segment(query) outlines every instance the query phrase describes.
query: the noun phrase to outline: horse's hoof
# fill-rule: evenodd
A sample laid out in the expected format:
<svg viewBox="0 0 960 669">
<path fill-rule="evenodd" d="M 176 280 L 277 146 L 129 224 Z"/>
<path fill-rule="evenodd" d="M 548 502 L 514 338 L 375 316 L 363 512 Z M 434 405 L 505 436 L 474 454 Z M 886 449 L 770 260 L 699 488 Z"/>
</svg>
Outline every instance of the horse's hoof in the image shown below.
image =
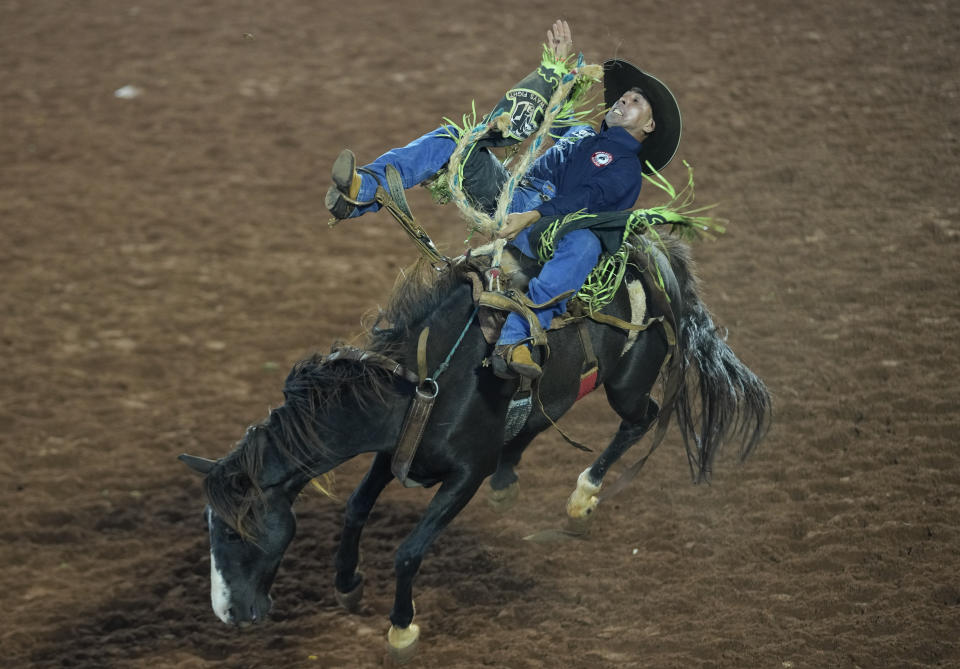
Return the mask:
<svg viewBox="0 0 960 669">
<path fill-rule="evenodd" d="M 517 501 L 519 494 L 519 483 L 516 480 L 507 487 L 501 490 L 491 489 L 488 498 L 488 502 L 495 512 L 500 513 L 505 513 L 514 507 Z"/>
<path fill-rule="evenodd" d="M 563 531 L 573 537 L 581 537 L 588 534 L 594 515 L 591 513 L 582 517 L 568 517 Z"/>
<path fill-rule="evenodd" d="M 568 499 L 566 509 L 568 517 L 573 520 L 587 522 L 590 516 L 597 508 L 599 501 L 598 494 L 601 486 L 593 484 L 589 479 L 589 469 L 581 473 L 578 479 L 577 487 Z"/>
<path fill-rule="evenodd" d="M 353 588 L 350 592 L 343 593 L 335 589 L 335 597 L 337 602 L 350 613 L 356 613 L 359 609 L 359 605 L 363 595 L 364 587 L 364 576 L 361 571 L 357 571 L 356 576 L 359 580 L 358 585 Z"/>
<path fill-rule="evenodd" d="M 387 639 L 387 649 L 390 657 L 396 664 L 401 665 L 405 664 L 413 659 L 416 655 L 418 650 L 420 630 L 418 625 L 412 623 L 406 628 L 398 628 L 392 625 L 388 632 Z"/>
</svg>

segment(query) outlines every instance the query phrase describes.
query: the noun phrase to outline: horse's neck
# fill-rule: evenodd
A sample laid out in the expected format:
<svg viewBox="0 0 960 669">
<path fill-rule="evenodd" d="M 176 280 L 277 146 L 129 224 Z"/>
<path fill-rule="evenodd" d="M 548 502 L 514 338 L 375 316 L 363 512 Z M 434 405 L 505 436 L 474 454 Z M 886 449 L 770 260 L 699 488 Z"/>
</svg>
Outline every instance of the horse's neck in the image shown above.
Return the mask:
<svg viewBox="0 0 960 669">
<path fill-rule="evenodd" d="M 410 394 L 386 394 L 382 404 L 376 407 L 344 406 L 337 410 L 336 425 L 327 425 L 329 446 L 336 454 L 339 459 L 338 465 L 360 454 L 392 450 L 410 399 Z M 331 414 L 331 424 L 335 420 Z"/>
<path fill-rule="evenodd" d="M 463 331 L 473 317 L 473 309 L 474 305 L 471 285 L 467 283 L 462 283 L 452 290 L 437 308 L 416 328 L 411 333 L 410 342 L 413 346 L 412 350 L 418 353 L 416 347 L 419 341 L 419 335 L 425 327 L 430 327 L 429 346 L 434 352 L 438 349 L 449 350 L 455 346 Z"/>
<path fill-rule="evenodd" d="M 374 407 L 349 400 L 318 415 L 315 427 L 322 447 L 310 449 L 308 453 L 298 452 L 294 445 L 281 445 L 275 442 L 268 457 L 265 453 L 264 469 L 283 481 L 284 485 L 299 492 L 311 479 L 326 473 L 356 456 L 367 453 L 392 450 L 409 401 L 409 395 L 384 393 L 383 403 Z"/>
<path fill-rule="evenodd" d="M 279 442 L 275 433 L 259 428 L 264 430 L 258 438 L 263 440 L 259 447 L 261 451 L 259 472 L 256 477 L 258 486 L 262 489 L 282 486 L 293 494 L 297 494 L 310 479 L 305 470 L 314 463 L 310 462 L 298 463 Z"/>
<path fill-rule="evenodd" d="M 299 457 L 290 457 L 298 450 L 289 445 L 285 448 L 275 442 L 265 453 L 264 471 L 268 478 L 298 492 L 312 479 L 359 455 L 374 452 L 390 452 L 394 450 L 411 397 L 410 393 L 395 387 L 396 392 L 384 392 L 382 405 L 370 406 L 370 401 L 352 400 L 347 392 L 343 404 L 317 415 L 315 428 L 323 446 Z M 463 284 L 452 291 L 437 309 L 410 329 L 408 338 L 400 347 L 397 358 L 412 371 L 418 369 L 418 344 L 422 331 L 428 326 L 431 330 L 425 341 L 427 366 L 426 375 L 434 374 L 451 351 L 461 348 L 461 335 L 465 326 L 472 321 L 472 301 L 469 284 Z M 285 406 L 275 411 L 286 411 Z"/>
</svg>

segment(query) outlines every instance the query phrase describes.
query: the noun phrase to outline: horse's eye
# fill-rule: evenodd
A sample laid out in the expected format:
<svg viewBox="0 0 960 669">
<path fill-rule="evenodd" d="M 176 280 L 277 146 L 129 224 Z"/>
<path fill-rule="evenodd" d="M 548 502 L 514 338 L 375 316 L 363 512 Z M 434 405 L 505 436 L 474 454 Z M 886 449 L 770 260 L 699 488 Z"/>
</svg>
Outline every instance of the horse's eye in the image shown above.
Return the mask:
<svg viewBox="0 0 960 669">
<path fill-rule="evenodd" d="M 223 530 L 223 538 L 228 542 L 233 543 L 240 542 L 244 539 L 235 531 L 231 527 L 225 526 Z"/>
</svg>

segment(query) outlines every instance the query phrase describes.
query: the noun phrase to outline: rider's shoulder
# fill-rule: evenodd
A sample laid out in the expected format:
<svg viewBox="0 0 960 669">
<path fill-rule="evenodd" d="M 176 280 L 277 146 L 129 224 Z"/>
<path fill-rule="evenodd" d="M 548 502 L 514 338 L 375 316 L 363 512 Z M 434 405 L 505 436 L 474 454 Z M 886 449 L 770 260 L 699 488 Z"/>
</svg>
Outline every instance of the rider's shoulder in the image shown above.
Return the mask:
<svg viewBox="0 0 960 669">
<path fill-rule="evenodd" d="M 583 139 L 596 136 L 598 134 L 595 128 L 586 124 L 580 124 L 567 127 L 562 130 L 562 134 L 557 138 L 556 143 L 560 145 L 567 144 L 573 144 Z"/>
</svg>

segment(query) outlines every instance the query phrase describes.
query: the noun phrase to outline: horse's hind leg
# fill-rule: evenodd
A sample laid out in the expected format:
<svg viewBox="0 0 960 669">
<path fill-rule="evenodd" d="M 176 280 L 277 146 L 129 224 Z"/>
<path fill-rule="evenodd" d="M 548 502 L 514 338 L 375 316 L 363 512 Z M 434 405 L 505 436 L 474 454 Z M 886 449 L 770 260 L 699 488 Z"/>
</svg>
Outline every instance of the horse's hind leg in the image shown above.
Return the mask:
<svg viewBox="0 0 960 669">
<path fill-rule="evenodd" d="M 505 445 L 499 458 L 497 470 L 489 479 L 490 489 L 488 500 L 493 509 L 500 513 L 506 512 L 515 504 L 519 494 L 519 488 L 518 477 L 515 470 L 520 461 L 523 452 L 535 436 L 535 433 L 521 433 Z"/>
<path fill-rule="evenodd" d="M 659 374 L 660 364 L 667 352 L 666 342 L 659 333 L 647 332 L 637 342 L 622 362 L 619 372 L 604 384 L 608 401 L 622 420 L 617 432 L 607 447 L 588 469 L 581 473 L 575 490 L 568 499 L 567 514 L 574 523 L 585 523 L 599 504 L 598 494 L 604 478 L 609 470 L 631 446 L 642 438 L 659 413 L 659 406 L 649 395 Z"/>
<path fill-rule="evenodd" d="M 342 535 L 335 559 L 335 594 L 338 602 L 349 611 L 356 611 L 363 592 L 363 573 L 357 570 L 359 559 L 359 546 L 362 530 L 379 495 L 385 487 L 393 478 L 391 470 L 391 459 L 389 455 L 378 453 L 366 475 L 350 497 L 346 506 Z"/>
<path fill-rule="evenodd" d="M 648 398 L 647 407 L 648 412 L 643 420 L 633 423 L 622 421 L 618 430 L 608 446 L 592 465 L 581 473 L 578 479 L 576 488 L 569 498 L 567 504 L 567 514 L 573 521 L 587 521 L 599 503 L 598 495 L 604 477 L 611 466 L 634 444 L 642 438 L 659 413 L 656 401 Z"/>
</svg>

